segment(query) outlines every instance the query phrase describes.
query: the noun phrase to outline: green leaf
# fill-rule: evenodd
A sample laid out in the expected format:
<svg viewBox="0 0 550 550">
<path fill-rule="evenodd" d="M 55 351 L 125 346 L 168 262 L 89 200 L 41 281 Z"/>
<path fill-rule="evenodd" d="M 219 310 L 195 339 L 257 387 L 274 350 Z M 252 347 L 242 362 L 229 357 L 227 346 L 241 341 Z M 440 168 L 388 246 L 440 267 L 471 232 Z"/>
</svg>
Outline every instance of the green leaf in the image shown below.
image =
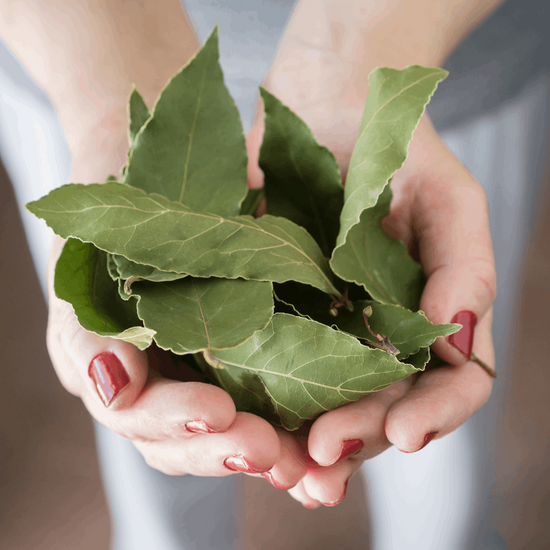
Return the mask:
<svg viewBox="0 0 550 550">
<path fill-rule="evenodd" d="M 448 74 L 445 70 L 411 66 L 401 71 L 387 68 L 376 69 L 369 77 L 369 92 L 357 142 L 350 163 L 345 189 L 345 200 L 340 219 L 341 226 L 331 263 L 334 272 L 341 278 L 364 286 L 374 299 L 387 303 L 397 303 L 415 310 L 419 304 L 420 272 L 419 267 L 408 259 L 408 254 L 404 246 L 395 246 L 386 252 L 389 240 L 379 232 L 371 229 L 379 223 L 380 212 L 386 208 L 392 195 L 383 196 L 376 210 L 372 210 L 394 173 L 403 165 L 414 130 L 439 82 Z M 371 257 L 385 259 L 391 266 L 407 264 L 396 272 L 378 263 L 368 263 Z M 406 290 L 397 294 L 384 292 L 384 286 L 393 289 L 403 286 Z"/>
<path fill-rule="evenodd" d="M 421 348 L 427 348 L 439 337 L 446 337 L 460 330 L 461 324 L 443 324 L 435 325 L 428 320 L 422 311 L 413 312 L 399 306 L 383 304 L 374 301 L 366 300 L 354 303 L 354 312 L 350 313 L 344 310 L 340 311 L 338 315 L 333 321 L 339 329 L 358 337 L 376 343 L 376 338 L 367 330 L 363 316 L 363 311 L 367 306 L 371 306 L 373 311 L 372 315 L 369 319 L 369 326 L 374 333 L 387 336 L 392 344 L 399 350 L 398 359 L 402 360 L 417 352 Z"/>
<path fill-rule="evenodd" d="M 435 325 L 428 320 L 422 311 L 414 312 L 396 305 L 383 304 L 375 301 L 361 299 L 352 301 L 353 311 L 349 311 L 346 307 L 338 307 L 338 315 L 334 317 L 330 315 L 331 303 L 332 299 L 313 288 L 290 282 L 282 285 L 276 285 L 274 290 L 276 299 L 289 306 L 292 309 L 285 308 L 283 311 L 309 317 L 314 320 L 336 328 L 351 335 L 368 341 L 374 344 L 378 343 L 376 338 L 367 329 L 363 315 L 363 310 L 369 305 L 372 309 L 372 314 L 369 320 L 369 326 L 374 333 L 387 336 L 392 345 L 399 350 L 398 359 L 403 360 L 421 349 L 432 345 L 436 338 L 448 336 L 460 330 L 461 324 L 443 324 Z M 355 289 L 350 288 L 350 297 L 354 298 Z"/>
<path fill-rule="evenodd" d="M 26 205 L 30 212 L 41 218 L 58 234 L 66 238 L 72 236 L 87 242 L 92 242 L 99 248 L 112 253 L 122 255 L 135 262 L 153 266 L 163 271 L 173 271 L 199 277 L 241 278 L 263 281 L 283 282 L 287 280 L 294 280 L 312 285 L 330 294 L 339 295 L 338 290 L 333 286 L 328 262 L 311 236 L 302 228 L 285 219 L 266 216 L 256 220 L 248 216 L 225 219 L 215 215 L 190 211 L 187 207 L 155 194 L 150 195 L 124 184 L 72 184 L 60 187 L 41 199 Z"/>
<path fill-rule="evenodd" d="M 225 368 L 236 379 L 239 371 L 247 371 L 259 377 L 272 401 L 283 426 L 289 430 L 297 429 L 305 420 L 313 418 L 326 411 L 356 400 L 374 391 L 378 391 L 418 371 L 413 366 L 399 362 L 395 357 L 383 351 L 371 349 L 362 345 L 353 337 L 316 322 L 286 314 L 275 314 L 266 329 L 255 334 L 241 346 L 228 350 L 211 352 L 212 356 L 218 361 L 217 368 Z"/>
<path fill-rule="evenodd" d="M 134 285 L 133 294 L 139 296 L 137 310 L 139 318 L 143 320 L 144 326 L 156 332 L 155 341 L 163 349 L 172 351 L 177 354 L 195 353 L 199 351 L 229 348 L 242 344 L 256 332 L 265 328 L 273 314 L 272 284 L 268 282 L 220 279 L 199 279 L 189 277 L 185 279 L 164 283 L 139 282 Z"/>
<path fill-rule="evenodd" d="M 158 192 L 173 201 L 180 202 L 197 211 L 214 212 L 226 216 L 237 216 L 247 190 L 247 153 L 244 135 L 237 108 L 224 85 L 223 76 L 218 60 L 218 31 L 216 27 L 196 56 L 182 70 L 173 77 L 162 91 L 154 108 L 151 117 L 137 135 L 132 148 L 124 182 L 149 192 Z"/>
<path fill-rule="evenodd" d="M 56 265 L 54 283 L 56 296 L 72 305 L 79 322 L 83 328 L 99 335 L 123 340 L 131 343 L 140 349 L 146 349 L 151 343 L 155 331 L 143 327 L 136 314 L 135 302 L 124 302 L 118 295 L 117 285 L 110 277 L 107 267 L 107 255 L 92 244 L 82 242 L 76 239 L 69 239 L 65 244 L 61 255 Z"/>
<path fill-rule="evenodd" d="M 260 88 L 265 110 L 265 130 L 260 153 L 259 163 L 265 175 L 265 185 L 267 201 L 267 213 L 285 217 L 306 228 L 319 244 L 325 255 L 329 257 L 336 242 L 339 226 L 339 217 L 343 204 L 344 191 L 341 182 L 340 170 L 332 153 L 325 147 L 320 146 L 312 132 L 302 120 L 275 97 L 264 89 Z"/>
<path fill-rule="evenodd" d="M 281 425 L 281 423 L 270 398 L 266 391 L 261 379 L 253 373 L 242 369 L 237 369 L 219 368 L 220 364 L 208 351 L 203 354 L 195 355 L 197 361 L 207 373 L 208 377 L 230 394 L 235 403 L 237 411 L 249 412 L 257 415 L 271 422 L 276 425 Z"/>
<path fill-rule="evenodd" d="M 144 99 L 134 86 L 130 95 L 128 108 L 129 126 L 128 134 L 130 147 L 131 149 L 138 133 L 150 117 L 151 114 L 145 103 Z"/>
<path fill-rule="evenodd" d="M 155 282 L 167 282 L 181 279 L 187 276 L 186 274 L 160 270 L 150 265 L 139 264 L 119 255 L 112 255 L 117 271 L 119 278 L 125 280 L 124 286 L 126 293 L 131 293 L 131 286 L 135 281 L 144 280 Z"/>
<path fill-rule="evenodd" d="M 383 303 L 400 305 L 412 310 L 418 311 L 425 280 L 421 266 L 412 259 L 403 243 L 392 238 L 383 231 L 380 222 L 389 213 L 392 194 L 390 186 L 386 186 L 374 207 L 364 211 L 360 218 L 360 223 L 350 229 L 345 246 L 335 249 L 331 264 L 336 273 L 342 278 L 363 286 L 373 298 Z"/>
<path fill-rule="evenodd" d="M 412 355 L 401 361 L 412 366 L 420 371 L 424 370 L 429 362 L 431 357 L 430 348 L 425 346 L 424 348 L 420 348 L 417 352 Z"/>
<path fill-rule="evenodd" d="M 265 188 L 249 188 L 246 196 L 241 206 L 240 215 L 251 215 L 253 216 L 256 212 L 262 200 L 265 196 Z"/>
</svg>

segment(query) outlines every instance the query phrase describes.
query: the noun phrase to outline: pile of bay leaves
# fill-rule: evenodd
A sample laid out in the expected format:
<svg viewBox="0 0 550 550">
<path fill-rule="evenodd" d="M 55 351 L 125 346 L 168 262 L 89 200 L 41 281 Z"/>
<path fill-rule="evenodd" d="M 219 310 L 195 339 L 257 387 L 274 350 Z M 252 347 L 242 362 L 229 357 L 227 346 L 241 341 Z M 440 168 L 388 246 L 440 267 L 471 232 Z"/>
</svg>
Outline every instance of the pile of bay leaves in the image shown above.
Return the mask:
<svg viewBox="0 0 550 550">
<path fill-rule="evenodd" d="M 358 399 L 424 369 L 430 359 L 429 347 L 436 338 L 456 332 L 461 325 L 432 325 L 418 309 L 424 281 L 421 267 L 410 257 L 405 246 L 383 232 L 379 221 L 389 212 L 391 176 L 403 165 L 412 134 L 431 96 L 446 72 L 414 65 L 401 71 L 382 67 L 371 74 L 367 104 L 344 188 L 338 166 L 331 152 L 320 145 L 304 122 L 265 89 L 260 90 L 265 109 L 265 132 L 259 163 L 265 175 L 265 190 L 247 190 L 247 150 L 238 111 L 225 86 L 218 58 L 218 33 L 216 28 L 194 58 L 166 84 L 151 113 L 135 88 L 129 102 L 129 156 L 120 178 L 111 176 L 105 184 L 69 184 L 26 206 L 67 241 L 55 270 L 56 296 L 71 303 L 82 327 L 103 336 L 122 339 L 144 349 L 153 343 L 184 358 L 208 380 L 229 391 L 239 410 L 251 411 L 291 431 L 319 414 Z M 265 191 L 267 215 L 252 217 Z"/>
</svg>

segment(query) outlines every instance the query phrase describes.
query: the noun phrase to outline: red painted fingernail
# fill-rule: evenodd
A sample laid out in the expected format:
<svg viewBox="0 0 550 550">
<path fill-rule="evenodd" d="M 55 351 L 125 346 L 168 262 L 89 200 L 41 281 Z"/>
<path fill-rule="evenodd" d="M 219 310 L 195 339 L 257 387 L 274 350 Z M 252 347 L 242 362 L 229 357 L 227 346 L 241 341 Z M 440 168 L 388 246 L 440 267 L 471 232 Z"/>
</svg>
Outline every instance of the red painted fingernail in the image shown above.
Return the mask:
<svg viewBox="0 0 550 550">
<path fill-rule="evenodd" d="M 460 324 L 464 326 L 456 333 L 448 336 L 448 342 L 466 356 L 469 360 L 471 357 L 475 327 L 477 323 L 477 317 L 472 311 L 459 311 L 453 318 L 451 322 Z"/>
<path fill-rule="evenodd" d="M 217 433 L 217 431 L 212 429 L 204 420 L 197 419 L 189 422 L 185 424 L 185 428 L 192 433 Z"/>
<path fill-rule="evenodd" d="M 413 453 L 417 452 L 421 450 L 425 447 L 438 435 L 438 431 L 436 431 L 426 434 L 423 442 L 421 446 L 417 449 L 413 451 L 402 451 L 404 452 L 410 454 L 408 453 Z"/>
<path fill-rule="evenodd" d="M 245 457 L 239 454 L 239 455 L 232 456 L 225 459 L 223 463 L 226 468 L 232 471 L 242 472 L 247 473 L 263 473 L 269 470 L 255 468 L 255 466 L 245 459 Z"/>
<path fill-rule="evenodd" d="M 420 450 L 427 446 L 438 434 L 438 433 L 436 430 L 435 432 L 428 433 L 425 437 L 422 446 L 417 450 Z"/>
<path fill-rule="evenodd" d="M 344 485 L 344 490 L 342 495 L 340 499 L 334 502 L 326 503 L 321 503 L 325 506 L 329 506 L 330 507 L 335 506 L 339 504 L 343 501 L 345 497 L 347 492 L 348 484 L 349 480 L 347 480 Z"/>
<path fill-rule="evenodd" d="M 362 440 L 358 439 L 353 439 L 349 440 L 345 440 L 343 441 L 340 455 L 334 463 L 336 463 L 347 458 L 359 453 L 364 448 L 364 444 Z"/>
<path fill-rule="evenodd" d="M 308 509 L 316 509 L 318 506 L 314 504 L 312 504 L 302 503 L 303 506 Z"/>
<path fill-rule="evenodd" d="M 295 485 L 291 486 L 284 486 L 276 481 L 275 481 L 271 472 L 272 471 L 269 471 L 261 473 L 261 476 L 268 480 L 275 488 L 282 490 L 288 490 L 292 489 Z"/>
<path fill-rule="evenodd" d="M 129 382 L 128 374 L 119 360 L 113 352 L 102 352 L 95 357 L 89 365 L 88 374 L 94 382 L 100 397 L 107 408 L 112 401 Z"/>
</svg>

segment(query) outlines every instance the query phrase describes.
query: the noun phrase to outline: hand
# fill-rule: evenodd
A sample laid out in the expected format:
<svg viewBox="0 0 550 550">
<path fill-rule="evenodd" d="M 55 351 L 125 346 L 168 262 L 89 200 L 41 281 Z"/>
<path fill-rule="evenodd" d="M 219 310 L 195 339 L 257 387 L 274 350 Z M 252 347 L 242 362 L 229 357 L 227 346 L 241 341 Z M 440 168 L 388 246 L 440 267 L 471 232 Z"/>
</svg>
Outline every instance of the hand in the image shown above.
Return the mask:
<svg viewBox="0 0 550 550">
<path fill-rule="evenodd" d="M 81 398 L 91 415 L 99 422 L 119 435 L 131 440 L 150 466 L 170 475 L 226 476 L 236 472 L 266 472 L 282 457 L 278 434 L 268 422 L 252 414 L 236 412 L 234 403 L 228 394 L 218 387 L 193 381 L 182 382 L 165 378 L 160 374 L 164 367 L 162 354 L 141 352 L 134 346 L 119 340 L 101 337 L 81 328 L 69 304 L 57 298 L 53 291 L 53 269 L 64 242 L 56 237 L 50 258 L 49 274 L 50 304 L 47 339 L 48 347 L 53 364 L 64 387 L 73 394 Z"/>
<path fill-rule="evenodd" d="M 311 469 L 291 494 L 309 506 L 341 501 L 347 481 L 364 459 L 372 458 L 392 444 L 404 452 L 417 452 L 432 440 L 449 434 L 464 422 L 486 402 L 490 395 L 493 379 L 477 364 L 469 359 L 472 351 L 492 367 L 494 360 L 491 332 L 492 306 L 495 295 L 495 274 L 485 195 L 481 187 L 443 144 L 427 120 L 423 120 L 416 134 L 405 166 L 394 178 L 392 184 L 395 194 L 390 215 L 384 221 L 387 231 L 406 242 L 422 263 L 427 279 L 427 284 L 421 300 L 421 308 L 433 323 L 455 322 L 456 312 L 471 312 L 462 316 L 473 321 L 459 332 L 459 336 L 434 342 L 433 349 L 449 366 L 432 370 L 393 385 L 389 388 L 321 416 L 311 427 L 308 444 L 309 455 L 320 465 L 335 464 L 329 469 Z M 346 459 L 346 452 L 359 451 L 356 456 Z"/>
<path fill-rule="evenodd" d="M 449 366 L 427 372 L 321 416 L 312 426 L 308 441 L 308 450 L 311 457 L 306 475 L 290 493 L 307 507 L 338 503 L 343 497 L 347 481 L 365 459 L 371 458 L 393 444 L 403 452 L 417 452 L 432 440 L 452 432 L 488 400 L 493 379 L 477 364 L 469 360 L 472 343 L 474 353 L 492 367 L 494 360 L 491 333 L 491 306 L 495 296 L 495 272 L 485 195 L 480 185 L 446 147 L 437 135 L 426 116 L 417 129 L 404 168 L 393 177 L 392 186 L 394 197 L 390 215 L 384 221 L 384 229 L 393 236 L 405 242 L 424 268 L 428 280 L 421 302 L 421 308 L 433 323 L 459 322 L 466 325 L 457 336 L 435 342 L 433 349 Z M 368 68 L 355 65 L 338 52 L 301 39 L 290 26 L 264 85 L 307 122 L 321 143 L 333 151 L 345 175 L 359 126 L 366 93 Z M 250 186 L 261 187 L 263 176 L 256 163 L 263 131 L 261 109 L 248 136 Z"/>
</svg>

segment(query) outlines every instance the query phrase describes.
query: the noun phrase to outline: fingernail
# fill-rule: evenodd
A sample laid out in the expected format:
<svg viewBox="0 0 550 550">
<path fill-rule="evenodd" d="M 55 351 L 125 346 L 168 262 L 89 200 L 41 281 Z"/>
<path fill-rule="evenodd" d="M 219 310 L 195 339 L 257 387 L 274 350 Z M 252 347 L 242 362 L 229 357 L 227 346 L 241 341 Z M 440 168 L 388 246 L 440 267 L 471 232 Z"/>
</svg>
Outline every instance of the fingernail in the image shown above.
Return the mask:
<svg viewBox="0 0 550 550">
<path fill-rule="evenodd" d="M 438 434 L 438 433 L 436 430 L 435 432 L 428 433 L 425 437 L 422 445 L 418 450 L 418 451 L 422 449 L 428 445 Z"/>
<path fill-rule="evenodd" d="M 260 469 L 256 468 L 255 466 L 245 459 L 245 457 L 241 455 L 237 455 L 226 458 L 223 463 L 226 468 L 232 471 L 247 473 L 263 473 L 268 470 Z"/>
<path fill-rule="evenodd" d="M 282 490 L 288 490 L 292 489 L 295 485 L 291 486 L 284 486 L 276 481 L 275 481 L 271 472 L 272 471 L 269 471 L 261 473 L 261 476 L 268 480 L 275 488 Z"/>
<path fill-rule="evenodd" d="M 460 324 L 464 326 L 456 333 L 448 336 L 448 342 L 462 353 L 469 359 L 471 358 L 474 334 L 474 330 L 477 323 L 477 317 L 472 311 L 459 311 L 453 318 L 451 322 Z"/>
<path fill-rule="evenodd" d="M 306 503 L 302 503 L 303 506 L 308 509 L 315 509 L 319 506 L 318 505 Z"/>
<path fill-rule="evenodd" d="M 185 428 L 192 433 L 217 433 L 217 431 L 212 429 L 207 423 L 203 420 L 198 419 L 198 420 L 189 421 L 189 422 L 185 424 Z"/>
<path fill-rule="evenodd" d="M 89 364 L 88 374 L 94 382 L 100 397 L 106 408 L 120 392 L 130 381 L 127 373 L 123 366 L 115 354 L 111 352 L 102 352 L 95 357 Z"/>
<path fill-rule="evenodd" d="M 411 451 L 401 451 L 408 454 L 413 453 L 415 453 L 421 450 L 425 447 L 438 435 L 438 431 L 436 431 L 426 434 L 424 440 L 422 444 L 418 449 Z"/>
<path fill-rule="evenodd" d="M 335 506 L 339 504 L 343 501 L 345 497 L 347 492 L 348 484 L 349 480 L 347 480 L 344 485 L 344 490 L 342 495 L 340 499 L 334 502 L 325 503 L 321 503 L 325 506 L 329 506 L 330 507 Z"/>
<path fill-rule="evenodd" d="M 341 452 L 338 458 L 333 464 L 359 453 L 364 448 L 364 444 L 362 440 L 358 439 L 352 439 L 350 440 L 344 440 L 342 444 Z"/>
</svg>

